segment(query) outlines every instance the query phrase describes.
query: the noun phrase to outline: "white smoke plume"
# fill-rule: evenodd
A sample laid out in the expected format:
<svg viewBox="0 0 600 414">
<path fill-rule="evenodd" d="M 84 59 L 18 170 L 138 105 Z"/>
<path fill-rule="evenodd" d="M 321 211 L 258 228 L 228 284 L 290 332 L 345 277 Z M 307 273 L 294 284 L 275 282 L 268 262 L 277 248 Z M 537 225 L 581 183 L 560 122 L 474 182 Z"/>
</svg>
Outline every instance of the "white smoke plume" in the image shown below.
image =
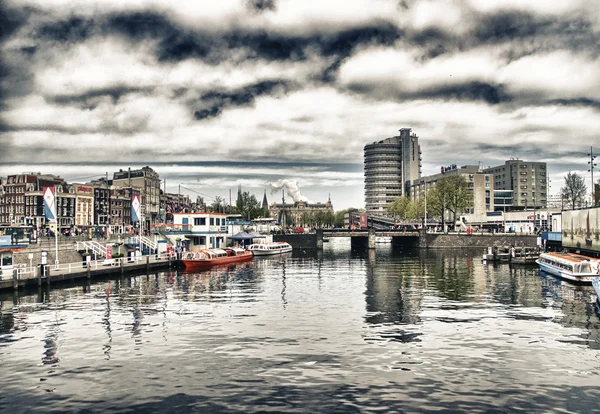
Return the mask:
<svg viewBox="0 0 600 414">
<path fill-rule="evenodd" d="M 280 179 L 274 182 L 270 182 L 269 185 L 271 190 L 271 194 L 275 193 L 279 190 L 284 189 L 288 196 L 292 198 L 294 202 L 302 201 L 310 203 L 309 199 L 302 195 L 296 181 L 294 180 Z"/>
</svg>

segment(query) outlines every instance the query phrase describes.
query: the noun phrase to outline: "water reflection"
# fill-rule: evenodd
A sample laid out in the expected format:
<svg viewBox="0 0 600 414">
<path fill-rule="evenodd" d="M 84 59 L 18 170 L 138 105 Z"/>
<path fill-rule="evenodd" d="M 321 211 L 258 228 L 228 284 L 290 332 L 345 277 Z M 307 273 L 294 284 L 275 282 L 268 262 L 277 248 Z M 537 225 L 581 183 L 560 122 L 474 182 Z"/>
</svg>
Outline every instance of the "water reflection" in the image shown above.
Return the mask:
<svg viewBox="0 0 600 414">
<path fill-rule="evenodd" d="M 399 245 L 360 252 L 333 240 L 322 253 L 305 253 L 265 259 L 192 273 L 173 271 L 126 277 L 41 292 L 23 291 L 15 301 L 12 295 L 0 295 L 0 352 L 5 370 L 0 385 L 5 391 L 0 400 L 16 412 L 31 412 L 40 407 L 59 412 L 104 411 L 146 412 L 151 411 L 247 412 L 260 411 L 370 412 L 461 411 L 593 412 L 600 394 L 596 385 L 600 364 L 600 328 L 590 287 L 565 284 L 539 273 L 536 268 L 514 268 L 481 264 L 479 252 L 411 250 Z"/>
</svg>

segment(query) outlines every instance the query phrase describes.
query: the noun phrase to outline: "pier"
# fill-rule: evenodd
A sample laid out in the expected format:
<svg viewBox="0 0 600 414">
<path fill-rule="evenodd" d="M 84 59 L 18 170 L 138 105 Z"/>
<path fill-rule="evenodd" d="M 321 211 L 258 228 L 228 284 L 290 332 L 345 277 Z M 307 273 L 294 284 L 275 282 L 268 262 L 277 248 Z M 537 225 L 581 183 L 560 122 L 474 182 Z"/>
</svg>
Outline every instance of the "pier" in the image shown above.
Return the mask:
<svg viewBox="0 0 600 414">
<path fill-rule="evenodd" d="M 81 260 L 74 262 L 56 264 L 34 265 L 29 266 L 22 264 L 15 265 L 11 277 L 3 277 L 0 281 L 0 290 L 11 289 L 15 290 L 26 287 L 48 285 L 65 281 L 85 278 L 92 280 L 97 276 L 113 274 L 122 274 L 161 268 L 168 268 L 175 265 L 175 258 L 167 253 L 109 259 L 87 260 Z"/>
</svg>

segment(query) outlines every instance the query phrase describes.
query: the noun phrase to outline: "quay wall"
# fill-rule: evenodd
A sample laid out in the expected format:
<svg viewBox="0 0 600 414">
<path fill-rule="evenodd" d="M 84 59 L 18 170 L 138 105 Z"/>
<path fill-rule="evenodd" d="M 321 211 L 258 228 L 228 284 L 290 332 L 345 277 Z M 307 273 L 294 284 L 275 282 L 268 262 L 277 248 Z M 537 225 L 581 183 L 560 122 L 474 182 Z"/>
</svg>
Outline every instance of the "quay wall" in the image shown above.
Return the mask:
<svg viewBox="0 0 600 414">
<path fill-rule="evenodd" d="M 421 233 L 419 239 L 419 248 L 432 248 L 436 249 L 441 248 L 485 248 L 489 246 L 508 246 L 512 245 L 517 246 L 535 247 L 537 244 L 537 235 L 531 235 L 507 234 L 504 233 L 492 234 L 474 234 L 470 235 L 464 234 L 449 234 Z"/>
</svg>

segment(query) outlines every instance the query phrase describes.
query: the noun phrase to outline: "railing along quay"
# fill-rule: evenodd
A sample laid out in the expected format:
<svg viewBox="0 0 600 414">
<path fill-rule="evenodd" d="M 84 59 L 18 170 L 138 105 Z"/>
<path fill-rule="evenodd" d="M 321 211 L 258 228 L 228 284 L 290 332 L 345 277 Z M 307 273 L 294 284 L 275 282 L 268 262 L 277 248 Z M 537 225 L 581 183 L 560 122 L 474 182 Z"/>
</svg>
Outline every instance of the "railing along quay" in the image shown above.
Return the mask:
<svg viewBox="0 0 600 414">
<path fill-rule="evenodd" d="M 130 272 L 172 266 L 176 263 L 175 257 L 167 252 L 159 254 L 141 255 L 129 257 L 83 261 L 72 263 L 50 264 L 34 266 L 17 265 L 13 270 L 11 278 L 3 276 L 0 280 L 0 290 L 9 289 L 17 289 L 21 287 L 48 285 L 58 282 L 83 278 L 91 279 L 95 276 L 119 273 L 124 274 Z"/>
</svg>

